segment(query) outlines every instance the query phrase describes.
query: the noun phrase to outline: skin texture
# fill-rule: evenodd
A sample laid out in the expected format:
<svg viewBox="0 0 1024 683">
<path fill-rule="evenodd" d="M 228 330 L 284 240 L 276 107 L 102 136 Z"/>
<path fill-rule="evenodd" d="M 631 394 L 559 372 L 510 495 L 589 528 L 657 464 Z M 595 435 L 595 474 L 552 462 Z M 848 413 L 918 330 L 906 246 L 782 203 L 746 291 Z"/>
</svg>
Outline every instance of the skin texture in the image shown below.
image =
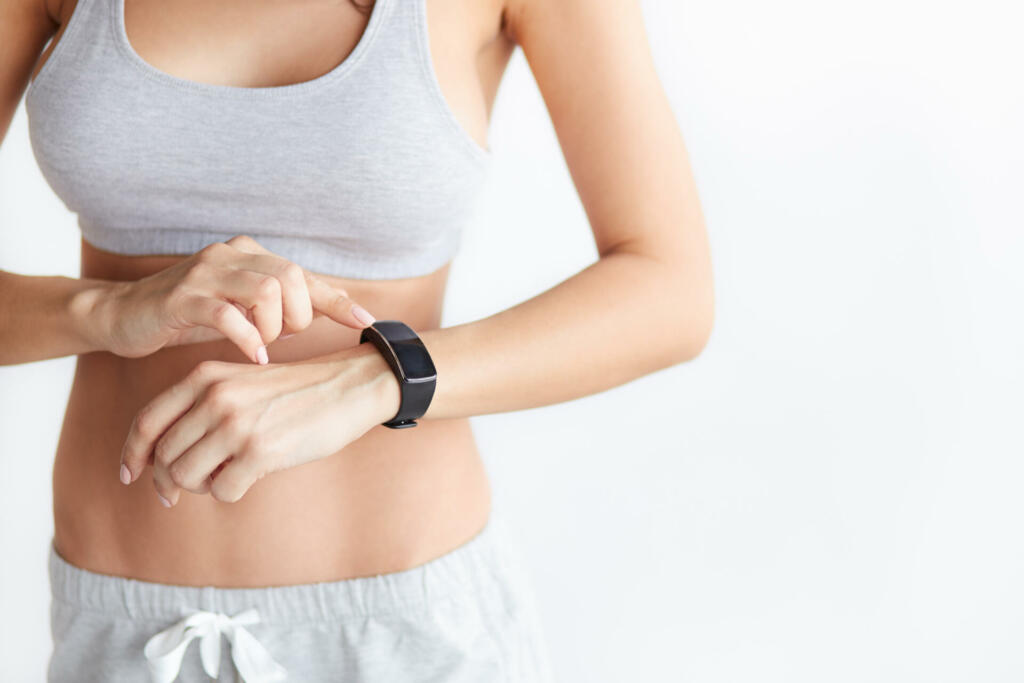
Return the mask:
<svg viewBox="0 0 1024 683">
<path fill-rule="evenodd" d="M 310 274 L 380 319 L 401 319 L 421 334 L 440 376 L 432 404 L 417 428 L 393 431 L 378 425 L 398 409 L 398 384 L 376 349 L 357 344 L 360 325 L 347 309 L 323 301 L 281 306 L 281 329 L 298 332 L 282 340 L 265 303 L 259 316 L 242 304 L 268 348 L 270 364 L 257 364 L 250 348 L 205 327 L 137 358 L 125 353 L 123 330 L 140 328 L 138 310 L 158 310 L 136 282 L 181 265 L 188 257 L 115 255 L 82 244 L 82 278 L 34 277 L 0 272 L 0 362 L 9 364 L 80 353 L 55 463 L 54 505 L 57 548 L 70 562 L 95 571 L 183 585 L 259 586 L 341 579 L 406 569 L 434 558 L 466 542 L 486 524 L 490 503 L 487 481 L 467 417 L 537 407 L 594 394 L 697 356 L 710 336 L 714 306 L 707 234 L 682 137 L 653 67 L 638 4 L 632 0 L 426 0 L 435 71 L 453 115 L 483 147 L 491 105 L 512 49 L 520 45 L 537 81 L 590 223 L 600 259 L 578 273 L 527 301 L 477 321 L 442 329 L 439 324 L 449 265 L 423 277 L 389 280 L 355 280 Z M 368 19 L 348 3 L 311 3 L 300 12 L 269 3 L 127 0 L 126 25 L 135 51 L 160 70 L 191 80 L 250 87 L 286 84 L 314 78 L 345 59 Z M 73 0 L 0 0 L 0 131 L 5 131 L 46 39 L 69 15 Z M 207 269 L 204 288 L 216 299 L 213 269 Z M 632 329 L 658 331 L 639 345 Z M 289 297 L 301 290 L 294 272 Z M 122 461 L 128 468 L 127 486 L 119 476 Z M 258 253 L 258 241 L 239 239 Z"/>
</svg>

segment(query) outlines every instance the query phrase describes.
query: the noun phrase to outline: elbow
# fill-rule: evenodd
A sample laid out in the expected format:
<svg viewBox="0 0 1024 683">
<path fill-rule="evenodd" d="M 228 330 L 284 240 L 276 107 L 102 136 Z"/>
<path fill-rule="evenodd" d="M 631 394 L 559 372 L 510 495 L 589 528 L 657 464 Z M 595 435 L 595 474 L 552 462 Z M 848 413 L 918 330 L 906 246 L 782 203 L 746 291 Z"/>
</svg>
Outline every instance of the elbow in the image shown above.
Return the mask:
<svg viewBox="0 0 1024 683">
<path fill-rule="evenodd" d="M 709 252 L 706 248 L 701 258 L 694 258 L 688 255 L 672 260 L 649 257 L 646 263 L 657 263 L 659 275 L 652 283 L 654 294 L 651 298 L 655 303 L 651 313 L 656 319 L 649 329 L 650 339 L 657 342 L 657 367 L 664 368 L 694 360 L 703 353 L 710 341 L 715 321 L 715 293 Z"/>
<path fill-rule="evenodd" d="M 702 354 L 709 344 L 713 332 L 715 319 L 715 297 L 710 275 L 706 280 L 695 285 L 691 282 L 684 293 L 680 309 L 681 319 L 678 328 L 676 350 L 676 364 L 692 361 Z"/>
<path fill-rule="evenodd" d="M 709 344 L 713 329 L 713 310 L 696 317 L 688 318 L 685 327 L 681 346 L 678 350 L 679 354 L 677 364 L 692 361 L 702 354 Z"/>
</svg>

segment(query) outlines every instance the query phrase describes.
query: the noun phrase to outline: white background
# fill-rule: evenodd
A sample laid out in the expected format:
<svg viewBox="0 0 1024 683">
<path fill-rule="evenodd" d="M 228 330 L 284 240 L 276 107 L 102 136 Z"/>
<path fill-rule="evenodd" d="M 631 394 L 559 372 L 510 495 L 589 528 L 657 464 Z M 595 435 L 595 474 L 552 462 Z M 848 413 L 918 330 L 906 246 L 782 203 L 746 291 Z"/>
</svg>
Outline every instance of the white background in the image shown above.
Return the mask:
<svg viewBox="0 0 1024 683">
<path fill-rule="evenodd" d="M 1023 47 L 1010 2 L 949 3 L 869 0 L 858 3 L 650 0 L 642 3 L 657 65 L 690 148 L 714 249 L 718 311 L 714 338 L 701 358 L 581 400 L 533 410 L 472 418 L 496 487 L 496 503 L 517 529 L 536 586 L 556 672 L 560 681 L 815 682 L 1004 682 L 1024 680 L 1024 565 L 1021 420 L 1024 371 L 1024 229 Z M 542 291 L 589 264 L 597 255 L 540 96 L 518 50 L 499 95 L 490 137 L 497 156 L 486 196 L 453 268 L 445 326 L 484 317 Z M 52 527 L 49 475 L 73 361 L 67 358 L 0 369 L 0 680 L 41 681 L 49 648 L 45 554 Z M 0 268 L 28 274 L 77 274 L 78 232 L 37 171 L 20 110 L 0 154 Z M 648 330 L 622 329 L 631 344 L 658 327 L 655 319 Z"/>
</svg>

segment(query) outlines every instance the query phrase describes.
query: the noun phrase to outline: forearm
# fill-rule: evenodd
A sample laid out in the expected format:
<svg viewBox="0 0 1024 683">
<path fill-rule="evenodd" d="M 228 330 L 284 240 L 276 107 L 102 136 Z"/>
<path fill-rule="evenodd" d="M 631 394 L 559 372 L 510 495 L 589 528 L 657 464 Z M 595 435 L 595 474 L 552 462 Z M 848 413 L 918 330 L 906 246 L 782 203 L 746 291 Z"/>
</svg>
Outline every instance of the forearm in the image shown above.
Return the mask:
<svg viewBox="0 0 1024 683">
<path fill-rule="evenodd" d="M 0 271 L 0 365 L 18 364 L 100 350 L 94 313 L 97 302 L 114 283 L 102 280 L 72 278 L 61 276 L 32 276 Z"/>
<path fill-rule="evenodd" d="M 701 352 L 711 330 L 713 306 L 710 278 L 705 265 L 687 269 L 633 253 L 617 252 L 606 256 L 570 278 L 524 302 L 484 319 L 451 327 L 417 331 L 431 355 L 438 373 L 437 386 L 425 419 L 443 419 L 526 409 L 563 402 L 606 390 L 653 372 L 691 359 Z M 383 389 L 384 413 L 397 411 L 397 381 L 377 382 Z M 381 376 L 392 374 L 376 350 L 364 353 Z"/>
</svg>

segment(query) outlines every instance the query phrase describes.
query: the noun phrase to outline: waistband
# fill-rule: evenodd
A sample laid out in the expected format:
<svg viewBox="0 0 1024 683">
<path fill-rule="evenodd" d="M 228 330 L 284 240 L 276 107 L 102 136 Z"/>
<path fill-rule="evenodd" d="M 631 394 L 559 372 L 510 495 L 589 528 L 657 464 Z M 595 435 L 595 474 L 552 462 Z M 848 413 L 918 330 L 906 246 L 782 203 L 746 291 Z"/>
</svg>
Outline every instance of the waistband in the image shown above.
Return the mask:
<svg viewBox="0 0 1024 683">
<path fill-rule="evenodd" d="M 52 598 L 82 609 L 101 611 L 106 615 L 135 619 L 165 620 L 182 616 L 196 609 L 232 615 L 256 607 L 263 622 L 294 623 L 340 620 L 390 614 L 404 614 L 431 609 L 441 602 L 461 599 L 498 606 L 504 605 L 511 583 L 522 581 L 522 570 L 517 555 L 508 548 L 508 538 L 502 522 L 492 517 L 482 531 L 461 546 L 420 566 L 398 572 L 335 581 L 263 587 L 239 588 L 166 584 L 98 573 L 75 566 L 59 555 L 51 539 L 48 565 Z"/>
</svg>

